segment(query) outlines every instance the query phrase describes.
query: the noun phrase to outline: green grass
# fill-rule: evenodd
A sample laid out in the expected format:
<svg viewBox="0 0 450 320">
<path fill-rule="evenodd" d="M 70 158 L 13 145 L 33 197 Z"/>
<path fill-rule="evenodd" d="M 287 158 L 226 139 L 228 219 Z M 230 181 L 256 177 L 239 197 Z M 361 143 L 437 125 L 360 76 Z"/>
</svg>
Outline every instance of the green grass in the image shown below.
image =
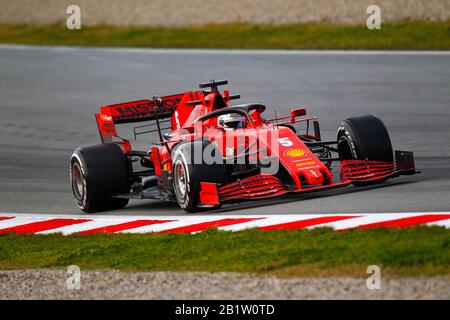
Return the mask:
<svg viewBox="0 0 450 320">
<path fill-rule="evenodd" d="M 392 24 L 384 23 L 381 30 L 368 30 L 365 25 L 302 24 L 277 26 L 267 25 L 231 24 L 198 26 L 179 28 L 164 28 L 112 27 L 108 26 L 84 27 L 80 30 L 69 30 L 62 26 L 51 26 L 39 27 L 0 25 L 0 43 L 59 45 L 103 46 L 173 48 L 203 48 L 276 49 L 421 49 L 437 50 L 450 49 L 450 21 L 444 22 L 430 22 L 410 21 Z"/>
<path fill-rule="evenodd" d="M 450 230 L 440 227 L 413 227 L 404 229 L 388 229 L 352 230 L 345 232 L 338 232 L 323 228 L 311 230 L 269 231 L 249 230 L 238 232 L 223 232 L 212 230 L 196 234 L 108 234 L 63 236 L 59 235 L 27 235 L 5 234 L 0 235 L 0 269 L 43 268 L 62 268 L 75 264 L 84 269 L 108 269 L 154 271 L 199 271 L 216 272 L 223 271 L 246 272 L 284 276 L 315 276 L 330 275 L 366 277 L 366 269 L 368 265 L 375 264 L 380 266 L 384 275 L 398 276 L 417 275 L 450 275 Z"/>
</svg>

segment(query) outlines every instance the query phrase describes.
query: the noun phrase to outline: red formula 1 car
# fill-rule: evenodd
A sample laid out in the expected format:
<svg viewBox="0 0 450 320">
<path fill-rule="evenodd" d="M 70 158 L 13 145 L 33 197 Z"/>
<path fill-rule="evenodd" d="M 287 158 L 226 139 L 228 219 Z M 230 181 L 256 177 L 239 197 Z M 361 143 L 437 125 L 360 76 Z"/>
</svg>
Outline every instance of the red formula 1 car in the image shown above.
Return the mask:
<svg viewBox="0 0 450 320">
<path fill-rule="evenodd" d="M 240 95 L 230 95 L 227 89 L 220 93 L 218 86 L 228 84 L 225 80 L 200 84 L 200 90 L 145 100 L 136 101 L 101 107 L 96 117 L 102 144 L 76 149 L 71 158 L 71 182 L 74 195 L 81 210 L 91 212 L 122 208 L 132 199 L 156 199 L 174 201 L 187 212 L 194 212 L 204 208 L 218 208 L 224 203 L 273 197 L 288 193 L 310 192 L 350 185 L 356 186 L 379 183 L 393 176 L 416 174 L 412 152 L 395 151 L 395 159 L 388 133 L 382 121 L 372 114 L 345 119 L 338 127 L 336 141 L 322 141 L 317 117 L 307 117 L 305 108 L 293 108 L 289 115 L 270 119 L 262 117 L 266 107 L 261 104 L 243 104 L 230 106 L 230 102 Z M 133 151 L 129 140 L 119 137 L 116 130 L 116 124 L 148 122 L 133 128 L 134 137 L 142 134 L 157 133 L 159 138 L 148 151 Z M 339 175 L 332 175 L 332 166 L 339 162 Z M 297 132 L 296 124 L 305 124 L 304 133 Z"/>
</svg>

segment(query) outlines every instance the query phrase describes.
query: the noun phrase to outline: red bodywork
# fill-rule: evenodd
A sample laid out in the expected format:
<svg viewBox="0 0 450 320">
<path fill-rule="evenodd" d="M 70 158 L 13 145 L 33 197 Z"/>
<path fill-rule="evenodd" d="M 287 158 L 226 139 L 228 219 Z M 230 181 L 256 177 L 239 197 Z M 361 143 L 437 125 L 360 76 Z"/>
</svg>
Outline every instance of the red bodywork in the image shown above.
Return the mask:
<svg viewBox="0 0 450 320">
<path fill-rule="evenodd" d="M 291 183 L 287 184 L 274 174 L 260 173 L 230 181 L 225 186 L 201 181 L 200 204 L 207 206 L 238 199 L 259 199 L 277 196 L 291 192 L 294 193 L 326 189 L 348 185 L 355 182 L 365 182 L 384 179 L 393 176 L 415 172 L 413 162 L 406 164 L 390 163 L 375 161 L 351 160 L 340 161 L 340 181 L 336 182 L 329 168 L 305 143 L 303 139 L 321 142 L 320 136 L 308 134 L 298 135 L 287 126 L 302 122 L 316 121 L 317 117 L 306 117 L 306 108 L 297 108 L 292 110 L 290 115 L 267 120 L 262 118 L 263 109 L 253 109 L 248 115 L 245 128 L 227 132 L 218 125 L 218 116 L 207 117 L 213 111 L 227 109 L 232 98 L 227 89 L 222 92 L 213 91 L 191 91 L 151 100 L 142 100 L 101 107 L 96 117 L 102 143 L 114 142 L 121 146 L 124 153 L 132 153 L 130 141 L 117 136 L 115 124 L 167 119 L 171 126 L 170 137 L 161 141 L 148 151 L 148 160 L 152 162 L 156 176 L 161 177 L 164 172 L 171 174 L 172 168 L 171 150 L 178 142 L 206 138 L 214 142 L 224 157 L 230 156 L 230 150 L 236 153 L 240 148 L 246 149 L 258 161 L 265 157 L 275 157 L 290 178 Z M 266 150 L 262 156 L 258 151 L 262 149 Z"/>
</svg>

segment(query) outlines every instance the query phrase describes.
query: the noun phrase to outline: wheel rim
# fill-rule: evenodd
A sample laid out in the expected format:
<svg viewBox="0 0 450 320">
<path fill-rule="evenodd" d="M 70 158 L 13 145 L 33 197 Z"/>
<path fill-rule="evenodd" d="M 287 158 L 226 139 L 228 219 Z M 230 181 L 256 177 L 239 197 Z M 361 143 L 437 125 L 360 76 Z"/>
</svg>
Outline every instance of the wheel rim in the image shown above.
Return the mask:
<svg viewBox="0 0 450 320">
<path fill-rule="evenodd" d="M 337 146 L 339 157 L 344 160 L 350 160 L 354 158 L 353 154 L 352 149 L 348 140 L 345 136 L 342 136 L 339 141 Z"/>
<path fill-rule="evenodd" d="M 186 195 L 187 189 L 187 177 L 185 167 L 180 161 L 175 164 L 174 172 L 175 172 L 174 178 L 175 180 L 175 190 L 177 195 L 179 199 L 184 199 Z"/>
<path fill-rule="evenodd" d="M 72 167 L 72 188 L 77 199 L 82 199 L 82 198 L 84 194 L 84 181 L 82 173 L 80 166 L 76 163 L 74 163 Z"/>
</svg>

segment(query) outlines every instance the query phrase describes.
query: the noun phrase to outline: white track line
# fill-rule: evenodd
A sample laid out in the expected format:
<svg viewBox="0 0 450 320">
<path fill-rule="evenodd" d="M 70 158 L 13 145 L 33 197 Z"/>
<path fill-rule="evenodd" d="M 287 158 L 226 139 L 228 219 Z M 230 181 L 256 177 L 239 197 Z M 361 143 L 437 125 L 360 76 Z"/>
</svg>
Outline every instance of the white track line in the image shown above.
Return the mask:
<svg viewBox="0 0 450 320">
<path fill-rule="evenodd" d="M 189 217 L 181 219 L 178 217 L 171 217 L 170 216 L 159 220 L 176 220 L 176 221 L 150 225 L 121 231 L 120 233 L 142 233 L 157 232 L 166 230 L 174 228 L 183 227 L 194 224 L 211 221 L 216 219 L 205 217 L 196 217 L 198 218 Z"/>
<path fill-rule="evenodd" d="M 432 226 L 442 226 L 448 228 L 450 228 L 450 219 L 446 219 L 448 220 L 444 220 L 428 223 L 425 225 Z"/>
<path fill-rule="evenodd" d="M 34 45 L 0 44 L 0 49 L 13 50 L 41 50 L 64 51 L 74 51 L 85 50 L 121 53 L 133 53 L 156 54 L 199 54 L 203 55 L 207 54 L 245 55 L 329 55 L 396 55 L 405 56 L 405 55 L 446 56 L 450 55 L 450 51 L 443 50 L 441 51 L 422 50 L 424 51 L 404 50 L 282 50 L 260 49 L 187 49 L 165 48 L 124 48 L 102 47 L 59 46 Z"/>
<path fill-rule="evenodd" d="M 122 222 L 117 220 L 105 220 L 101 219 L 103 220 L 97 220 L 80 223 L 53 229 L 39 232 L 36 233 L 39 234 L 44 234 L 61 233 L 64 235 L 68 235 L 73 233 L 80 232 L 97 228 L 109 226 L 117 224 Z M 129 221 L 131 221 L 136 220 L 134 219 L 130 219 Z M 128 221 L 124 221 L 124 222 L 128 222 Z"/>
<path fill-rule="evenodd" d="M 128 230 L 121 231 L 121 233 L 139 233 L 158 232 L 175 228 L 185 227 L 196 224 L 215 221 L 223 219 L 253 218 L 258 218 L 255 216 L 238 216 L 213 215 L 209 216 L 204 216 L 172 217 L 166 217 L 160 220 L 178 220 L 176 221 L 159 224 L 150 225 Z"/>
<path fill-rule="evenodd" d="M 219 227 L 218 229 L 226 231 L 237 231 L 246 229 L 250 228 L 263 227 L 274 225 L 302 220 L 311 219 L 320 217 L 331 216 L 331 214 L 323 215 L 295 214 L 290 215 L 278 215 L 266 216 L 266 219 L 262 219 L 229 226 Z"/>
<path fill-rule="evenodd" d="M 34 217 L 26 215 L 8 214 L 0 214 L 0 216 L 15 216 L 15 218 L 11 219 L 4 220 L 0 220 L 0 229 L 4 229 L 18 226 L 35 222 L 46 221 L 44 220 L 49 220 L 51 219 L 44 216 L 42 216 Z"/>
<path fill-rule="evenodd" d="M 330 227 L 336 230 L 340 230 L 358 227 L 358 226 L 363 225 L 385 221 L 423 215 L 425 213 L 389 213 L 387 214 L 364 214 L 357 218 L 350 219 L 332 222 L 326 223 L 320 225 L 309 227 L 307 228 L 309 229 L 320 226 L 321 227 Z"/>
</svg>

